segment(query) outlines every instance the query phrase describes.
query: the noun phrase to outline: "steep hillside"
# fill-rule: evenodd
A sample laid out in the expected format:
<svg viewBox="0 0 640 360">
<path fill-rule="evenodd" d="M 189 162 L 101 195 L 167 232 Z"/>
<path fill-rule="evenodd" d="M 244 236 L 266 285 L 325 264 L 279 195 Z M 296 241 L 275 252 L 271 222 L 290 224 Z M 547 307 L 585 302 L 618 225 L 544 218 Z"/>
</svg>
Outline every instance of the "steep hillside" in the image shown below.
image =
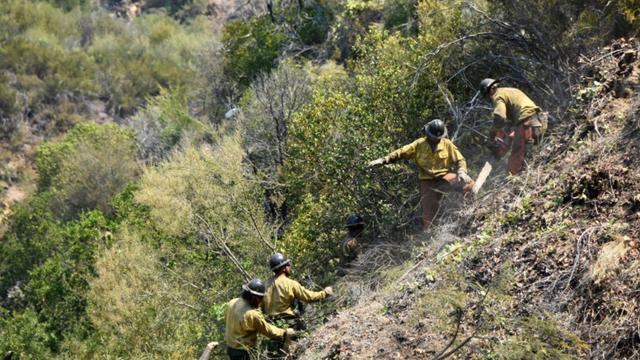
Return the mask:
<svg viewBox="0 0 640 360">
<path fill-rule="evenodd" d="M 640 329 L 637 322 L 640 311 L 640 256 L 638 238 L 640 230 L 640 152 L 640 100 L 638 44 L 634 39 L 618 41 L 581 61 L 575 68 L 580 83 L 568 86 L 575 99 L 565 113 L 558 114 L 548 137 L 538 149 L 526 172 L 518 177 L 505 177 L 503 173 L 495 174 L 476 200 L 448 213 L 431 232 L 411 237 L 396 246 L 411 250 L 414 259 L 403 262 L 392 247 L 384 258 L 378 244 L 372 244 L 352 273 L 340 281 L 339 289 L 350 296 L 337 299 L 341 310 L 299 344 L 299 359 L 546 359 L 640 359 Z M 482 164 L 472 164 L 477 170 Z"/>
<path fill-rule="evenodd" d="M 312 334 L 299 342 L 299 358 L 608 358 L 637 357 L 637 213 L 640 206 L 637 179 L 638 43 L 613 39 L 640 34 L 640 0 L 346 0 L 252 1 L 238 0 L 5 0 L 0 1 L 0 354 L 12 351 L 18 359 L 195 359 L 209 342 L 221 342 L 212 357 L 227 358 L 224 340 L 226 307 L 250 278 L 273 275 L 265 263 L 274 252 L 282 252 L 294 263 L 295 279 L 313 289 L 336 285 L 335 298 L 312 307 L 307 314 Z M 372 170 L 367 163 L 416 138 L 427 120 L 441 118 L 476 175 L 488 155 L 479 135 L 491 129 L 489 106 L 478 95 L 478 85 L 483 77 L 501 77 L 504 84 L 522 89 L 558 119 L 522 177 L 506 177 L 503 166 L 497 167 L 476 201 L 449 194 L 432 231 L 418 234 L 419 193 L 413 163 L 401 162 Z M 358 212 L 365 220 L 366 251 L 344 277 L 340 257 L 345 217 Z"/>
</svg>

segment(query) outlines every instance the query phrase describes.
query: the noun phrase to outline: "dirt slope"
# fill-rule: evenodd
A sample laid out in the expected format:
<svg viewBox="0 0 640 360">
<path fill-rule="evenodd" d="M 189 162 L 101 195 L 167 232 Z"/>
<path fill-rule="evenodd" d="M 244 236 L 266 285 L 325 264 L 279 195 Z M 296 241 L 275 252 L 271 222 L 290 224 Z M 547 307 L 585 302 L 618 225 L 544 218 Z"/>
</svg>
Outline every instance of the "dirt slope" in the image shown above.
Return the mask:
<svg viewBox="0 0 640 360">
<path fill-rule="evenodd" d="M 576 69 L 580 82 L 571 89 L 576 98 L 565 114 L 558 116 L 546 142 L 539 148 L 526 173 L 519 177 L 495 176 L 472 207 L 457 212 L 430 233 L 407 240 L 406 247 L 412 249 L 414 258 L 391 268 L 380 268 L 364 261 L 359 264 L 360 275 L 347 276 L 337 287 L 341 292 L 351 294 L 349 306 L 345 306 L 308 338 L 299 343 L 298 358 L 305 359 L 582 359 L 640 359 L 640 265 L 638 236 L 640 231 L 640 99 L 638 42 L 621 40 L 583 60 Z"/>
</svg>

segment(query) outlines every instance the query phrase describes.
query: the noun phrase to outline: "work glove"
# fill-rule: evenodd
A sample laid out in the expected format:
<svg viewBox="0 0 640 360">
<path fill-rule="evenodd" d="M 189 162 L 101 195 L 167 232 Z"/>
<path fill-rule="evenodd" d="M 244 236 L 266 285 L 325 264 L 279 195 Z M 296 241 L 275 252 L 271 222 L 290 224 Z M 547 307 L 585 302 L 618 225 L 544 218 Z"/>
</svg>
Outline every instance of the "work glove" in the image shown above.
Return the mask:
<svg viewBox="0 0 640 360">
<path fill-rule="evenodd" d="M 458 174 L 458 180 L 467 184 L 468 182 L 469 184 L 472 180 L 465 171 L 461 170 L 458 170 L 457 176 Z"/>
<path fill-rule="evenodd" d="M 297 334 L 295 330 L 291 328 L 287 328 L 286 331 L 284 338 L 283 351 L 288 352 L 291 345 L 293 341 L 297 336 Z"/>
<path fill-rule="evenodd" d="M 323 291 L 329 296 L 333 295 L 333 291 L 332 287 L 325 287 Z"/>
<path fill-rule="evenodd" d="M 381 158 L 368 162 L 367 166 L 370 167 L 375 167 L 380 166 L 385 164 L 385 160 L 384 158 Z"/>
</svg>

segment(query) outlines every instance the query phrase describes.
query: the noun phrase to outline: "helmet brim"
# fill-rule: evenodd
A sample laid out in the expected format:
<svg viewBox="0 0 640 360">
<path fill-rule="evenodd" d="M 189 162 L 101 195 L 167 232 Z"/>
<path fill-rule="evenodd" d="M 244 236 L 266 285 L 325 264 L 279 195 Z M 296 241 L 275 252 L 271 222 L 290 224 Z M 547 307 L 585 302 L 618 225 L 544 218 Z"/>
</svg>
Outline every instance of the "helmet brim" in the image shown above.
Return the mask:
<svg viewBox="0 0 640 360">
<path fill-rule="evenodd" d="M 425 135 L 430 138 L 435 139 L 440 139 L 444 138 L 447 134 L 446 127 L 445 130 L 440 136 L 438 136 L 434 134 L 429 131 L 428 127 L 423 131 L 425 131 Z"/>
<path fill-rule="evenodd" d="M 499 79 L 496 79 L 491 82 L 484 88 L 482 89 L 482 93 L 485 94 L 487 94 L 491 88 L 495 85 L 496 85 L 501 82 L 500 81 Z"/>
<path fill-rule="evenodd" d="M 275 271 L 285 266 L 290 264 L 292 262 L 288 259 L 283 262 L 277 265 L 278 266 L 271 267 L 271 271 Z"/>
<path fill-rule="evenodd" d="M 255 291 L 251 289 L 246 285 L 243 285 L 242 288 L 243 290 L 248 292 L 252 294 L 257 296 L 264 297 L 265 294 L 260 292 Z"/>
</svg>

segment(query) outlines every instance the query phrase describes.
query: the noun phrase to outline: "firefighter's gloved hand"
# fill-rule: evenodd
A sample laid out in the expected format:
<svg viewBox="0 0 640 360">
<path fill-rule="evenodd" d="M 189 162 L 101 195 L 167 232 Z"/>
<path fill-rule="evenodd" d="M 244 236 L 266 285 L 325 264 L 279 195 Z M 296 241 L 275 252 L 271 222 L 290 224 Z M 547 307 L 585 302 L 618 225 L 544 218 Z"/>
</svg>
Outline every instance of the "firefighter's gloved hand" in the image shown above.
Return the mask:
<svg viewBox="0 0 640 360">
<path fill-rule="evenodd" d="M 294 341 L 297 336 L 297 334 L 295 330 L 291 328 L 287 328 L 286 331 L 284 338 L 283 351 L 288 352 L 292 342 Z"/>
<path fill-rule="evenodd" d="M 324 292 L 329 296 L 333 295 L 333 291 L 332 287 L 326 287 L 325 289 L 324 287 Z"/>
<path fill-rule="evenodd" d="M 458 173 L 457 173 L 459 181 L 466 183 L 469 183 L 473 181 L 464 170 L 458 170 Z"/>
<path fill-rule="evenodd" d="M 385 159 L 383 158 L 378 158 L 380 159 L 373 160 L 369 162 L 368 162 L 367 166 L 370 167 L 375 167 L 380 166 L 385 164 Z"/>
</svg>

